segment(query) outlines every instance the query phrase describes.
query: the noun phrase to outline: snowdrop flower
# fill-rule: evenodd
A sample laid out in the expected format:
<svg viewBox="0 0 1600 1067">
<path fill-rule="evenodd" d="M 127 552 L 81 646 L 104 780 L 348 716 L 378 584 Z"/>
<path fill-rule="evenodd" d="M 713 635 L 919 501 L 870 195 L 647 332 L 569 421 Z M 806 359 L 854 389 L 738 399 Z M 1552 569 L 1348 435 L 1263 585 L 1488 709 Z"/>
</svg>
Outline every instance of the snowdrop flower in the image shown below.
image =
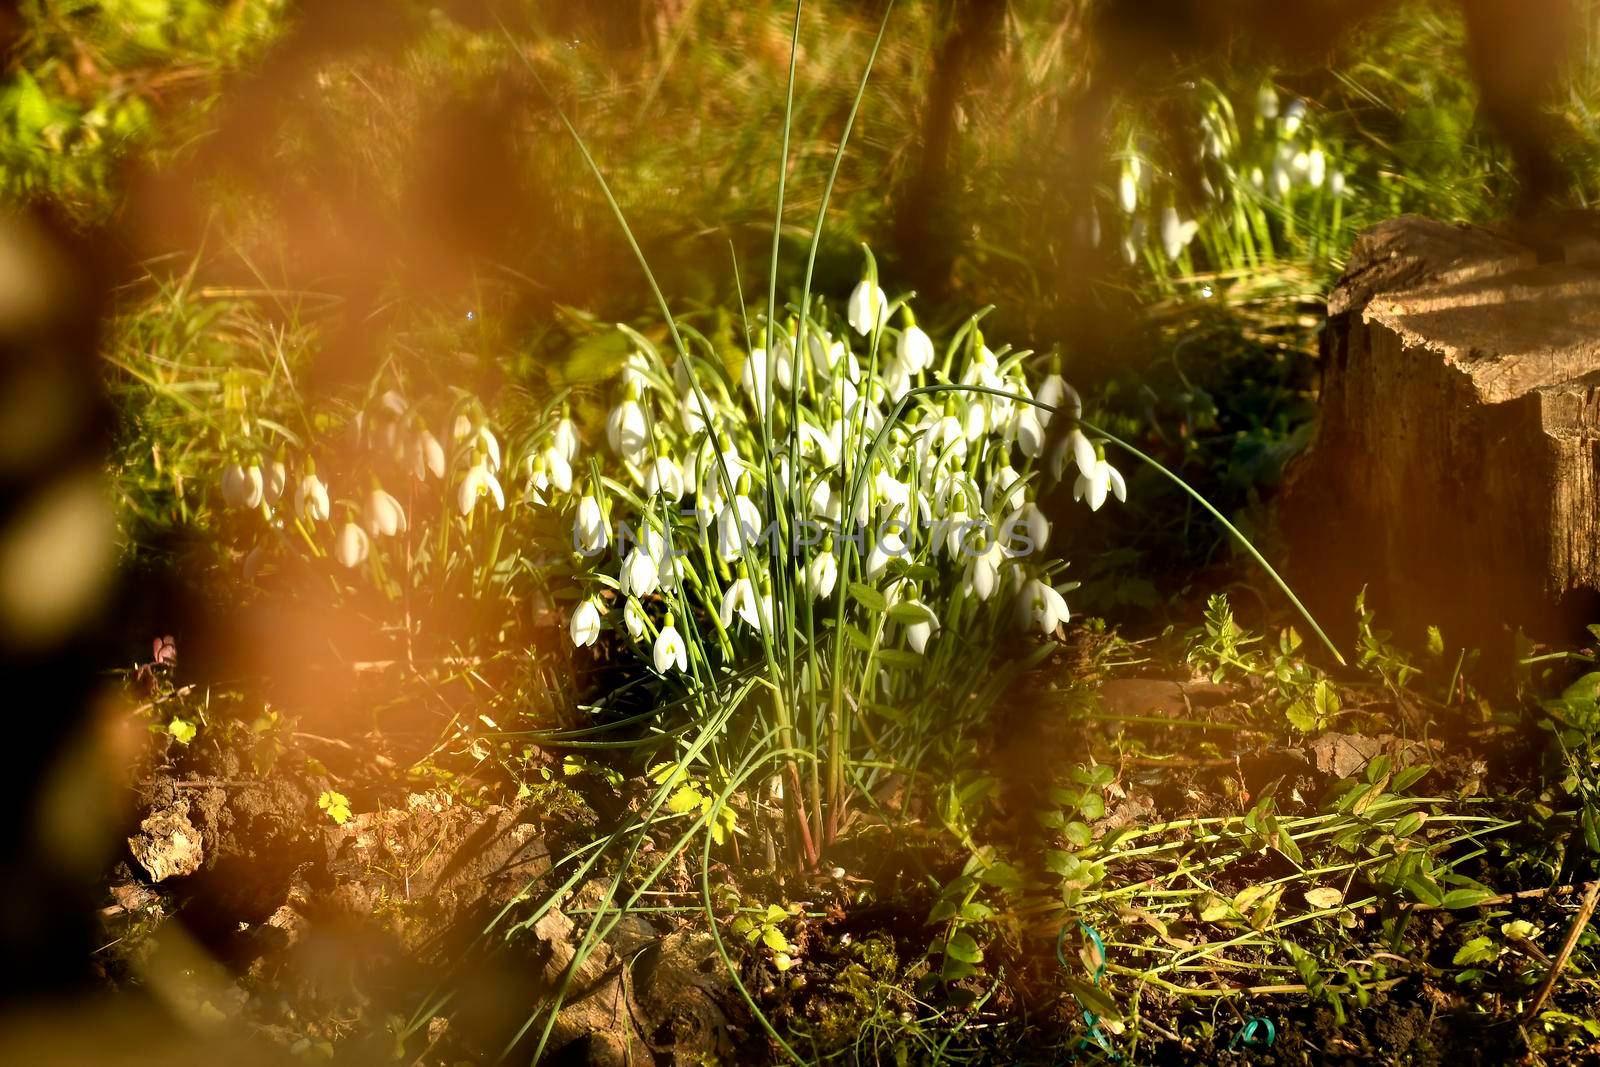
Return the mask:
<svg viewBox="0 0 1600 1067">
<path fill-rule="evenodd" d="M 1006 554 L 1013 556 L 1025 556 L 1044 548 L 1050 536 L 1050 523 L 1034 501 L 1028 501 L 1008 516 L 1003 524 Z"/>
<path fill-rule="evenodd" d="M 991 536 L 985 548 L 972 557 L 965 579 L 967 586 L 980 601 L 987 601 L 998 586 L 1000 572 L 1006 560 L 1006 555 L 997 537 Z"/>
<path fill-rule="evenodd" d="M 586 557 L 596 556 L 604 551 L 609 542 L 609 534 L 601 507 L 593 494 L 583 496 L 579 503 L 574 524 L 574 544 L 578 551 Z"/>
<path fill-rule="evenodd" d="M 887 299 L 883 290 L 872 283 L 869 278 L 864 278 L 851 294 L 848 304 L 848 321 L 858 334 L 865 335 L 883 328 L 887 314 Z"/>
<path fill-rule="evenodd" d="M 574 422 L 568 417 L 563 416 L 556 424 L 552 434 L 552 447 L 555 451 L 559 452 L 569 465 L 576 460 L 579 445 L 577 432 Z"/>
<path fill-rule="evenodd" d="M 927 613 L 923 621 L 906 625 L 905 630 L 908 645 L 919 655 L 925 654 L 927 644 L 930 639 L 939 629 L 939 621 L 934 613 L 919 601 L 911 600 L 905 602 L 912 604 Z"/>
<path fill-rule="evenodd" d="M 638 641 L 644 636 L 646 619 L 642 609 L 636 600 L 630 598 L 627 602 L 624 609 L 624 625 L 632 640 Z"/>
<path fill-rule="evenodd" d="M 1070 391 L 1075 398 L 1075 392 L 1071 390 L 1059 373 L 1051 372 L 1041 383 L 1035 395 L 1036 401 L 1048 407 L 1035 407 L 1041 426 L 1047 427 L 1055 413 L 1052 409 L 1061 407 L 1068 397 Z"/>
<path fill-rule="evenodd" d="M 1308 183 L 1312 188 L 1320 188 L 1324 183 L 1326 176 L 1326 154 L 1319 148 L 1313 148 L 1307 155 L 1306 175 Z"/>
<path fill-rule="evenodd" d="M 629 393 L 622 402 L 613 409 L 608 419 L 607 430 L 608 441 L 613 451 L 631 464 L 649 445 L 649 435 L 645 415 L 635 396 L 634 389 L 630 388 Z"/>
<path fill-rule="evenodd" d="M 904 558 L 908 552 L 901 532 L 886 523 L 869 552 L 863 575 L 869 580 L 875 580 L 882 575 L 891 559 Z"/>
<path fill-rule="evenodd" d="M 722 625 L 725 629 L 730 626 L 736 613 L 751 629 L 760 630 L 770 618 L 770 599 L 757 596 L 752 582 L 747 576 L 741 575 L 726 590 L 721 601 L 719 616 Z"/>
<path fill-rule="evenodd" d="M 902 331 L 897 342 L 896 354 L 899 365 L 903 366 L 907 373 L 914 375 L 931 367 L 935 359 L 935 350 L 930 336 L 912 321 Z"/>
<path fill-rule="evenodd" d="M 591 646 L 597 641 L 601 627 L 602 606 L 596 598 L 590 597 L 582 602 L 575 610 L 570 621 L 570 634 L 575 647 Z"/>
<path fill-rule="evenodd" d="M 682 673 L 688 670 L 686 645 L 674 625 L 670 612 L 665 618 L 663 626 L 657 636 L 653 650 L 653 663 L 658 673 L 666 674 L 673 665 Z"/>
<path fill-rule="evenodd" d="M 623 565 L 619 581 L 623 593 L 639 597 L 647 596 L 655 592 L 659 586 L 659 575 L 657 559 L 652 556 L 645 545 L 635 547 L 629 554 Z"/>
<path fill-rule="evenodd" d="M 258 465 L 252 463 L 248 468 L 235 461 L 224 468 L 221 480 L 221 490 L 225 505 L 231 508 L 253 509 L 261 505 L 264 498 L 264 487 L 262 471 Z"/>
<path fill-rule="evenodd" d="M 475 437 L 484 451 L 488 468 L 492 472 L 498 472 L 501 465 L 501 453 L 498 441 L 486 424 L 475 424 L 464 414 L 458 414 L 453 425 L 453 438 L 458 444 Z"/>
<path fill-rule="evenodd" d="M 346 568 L 355 568 L 367 559 L 370 548 L 370 542 L 366 531 L 354 522 L 345 522 L 336 539 L 333 557 Z"/>
<path fill-rule="evenodd" d="M 991 512 L 1000 511 L 1010 508 L 1015 495 L 1014 491 L 1022 485 L 1021 476 L 1007 463 L 997 471 L 986 487 L 984 502 L 985 508 Z"/>
<path fill-rule="evenodd" d="M 1339 171 L 1335 171 L 1328 177 L 1328 187 L 1329 193 L 1332 197 L 1337 198 L 1341 197 L 1345 189 L 1346 181 L 1344 174 Z"/>
<path fill-rule="evenodd" d="M 741 373 L 741 383 L 759 410 L 766 411 L 770 396 L 766 381 L 769 369 L 767 352 L 761 348 L 753 348 L 745 361 Z M 779 389 L 787 391 L 792 387 L 792 369 L 787 345 L 781 342 L 774 349 L 775 377 Z"/>
<path fill-rule="evenodd" d="M 1023 586 L 1016 603 L 1016 617 L 1018 626 L 1022 628 L 1037 628 L 1042 634 L 1051 635 L 1059 625 L 1068 621 L 1070 616 L 1066 602 L 1059 592 L 1040 579 L 1033 579 Z"/>
<path fill-rule="evenodd" d="M 1105 502 L 1108 491 L 1120 501 L 1126 502 L 1126 488 L 1123 476 L 1102 457 L 1098 457 L 1086 468 L 1080 467 L 1081 472 L 1074 485 L 1073 495 L 1075 501 L 1086 498 L 1092 511 L 1097 511 Z"/>
<path fill-rule="evenodd" d="M 1272 188 L 1280 197 L 1287 196 L 1291 189 L 1292 181 L 1290 169 L 1286 162 L 1281 159 L 1274 163 L 1271 176 Z"/>
<path fill-rule="evenodd" d="M 665 495 L 669 501 L 676 501 L 682 498 L 686 490 L 684 474 L 678 464 L 669 456 L 658 456 L 646 470 L 645 484 L 646 491 L 650 496 Z"/>
<path fill-rule="evenodd" d="M 1119 202 L 1125 214 L 1132 215 L 1138 208 L 1138 192 L 1141 164 L 1137 157 L 1131 157 L 1125 161 L 1122 167 L 1118 186 Z"/>
<path fill-rule="evenodd" d="M 914 386 L 914 372 L 910 371 L 897 357 L 889 361 L 888 365 L 883 372 L 883 382 L 887 398 L 892 402 L 898 403 Z"/>
<path fill-rule="evenodd" d="M 1045 430 L 1039 410 L 1030 405 L 1022 405 L 1016 410 L 1010 430 L 1023 454 L 1031 458 L 1039 456 L 1043 450 L 1045 435 Z"/>
<path fill-rule="evenodd" d="M 1257 111 L 1261 118 L 1269 120 L 1277 118 L 1279 111 L 1279 97 L 1271 83 L 1264 83 L 1258 92 L 1257 103 Z"/>
<path fill-rule="evenodd" d="M 463 476 L 457 488 L 457 506 L 463 517 L 472 511 L 479 499 L 487 496 L 492 498 L 498 511 L 504 510 L 505 504 L 504 492 L 497 478 L 489 466 L 486 457 L 473 464 Z"/>
<path fill-rule="evenodd" d="M 805 573 L 805 584 L 813 600 L 825 600 L 831 596 L 837 583 L 838 575 L 838 565 L 829 540 L 808 564 Z"/>
<path fill-rule="evenodd" d="M 445 472 L 446 460 L 444 450 L 438 439 L 425 427 L 419 431 L 413 440 L 412 449 L 415 476 L 418 481 L 425 480 L 429 472 L 436 478 L 443 478 Z"/>
<path fill-rule="evenodd" d="M 317 476 L 313 471 L 308 471 L 297 484 L 295 503 L 297 514 L 308 521 L 326 521 L 330 513 L 329 497 L 326 485 Z"/>
<path fill-rule="evenodd" d="M 364 509 L 364 522 L 372 536 L 394 536 L 405 531 L 407 527 L 407 519 L 399 502 L 394 496 L 380 488 L 374 488 L 367 497 Z"/>
<path fill-rule="evenodd" d="M 1195 219 L 1181 220 L 1178 212 L 1175 207 L 1169 206 L 1163 210 L 1160 226 L 1160 232 L 1164 252 L 1169 260 L 1175 260 L 1193 239 L 1198 229 L 1198 223 Z"/>
<path fill-rule="evenodd" d="M 760 536 L 762 526 L 760 513 L 744 491 L 737 492 L 732 501 L 724 505 L 717 516 L 718 556 L 727 563 L 742 557 L 747 547 L 753 547 Z"/>
<path fill-rule="evenodd" d="M 1127 233 L 1124 238 L 1121 246 L 1124 260 L 1130 266 L 1137 264 L 1140 251 L 1145 242 L 1147 229 L 1145 221 L 1142 217 L 1137 217 L 1133 221 Z"/>
<path fill-rule="evenodd" d="M 808 334 L 807 345 L 816 374 L 823 379 L 832 379 L 842 368 L 844 381 L 851 383 L 859 381 L 861 376 L 860 364 L 854 352 L 850 351 L 842 341 L 833 339 L 823 330 Z"/>
<path fill-rule="evenodd" d="M 1281 127 L 1284 136 L 1291 137 L 1297 132 L 1301 125 L 1307 109 L 1304 100 L 1294 99 L 1283 112 Z"/>
<path fill-rule="evenodd" d="M 642 390 L 649 387 L 651 383 L 649 374 L 650 368 L 649 358 L 642 352 L 634 350 L 625 358 L 621 370 L 621 378 L 625 388 Z"/>
</svg>

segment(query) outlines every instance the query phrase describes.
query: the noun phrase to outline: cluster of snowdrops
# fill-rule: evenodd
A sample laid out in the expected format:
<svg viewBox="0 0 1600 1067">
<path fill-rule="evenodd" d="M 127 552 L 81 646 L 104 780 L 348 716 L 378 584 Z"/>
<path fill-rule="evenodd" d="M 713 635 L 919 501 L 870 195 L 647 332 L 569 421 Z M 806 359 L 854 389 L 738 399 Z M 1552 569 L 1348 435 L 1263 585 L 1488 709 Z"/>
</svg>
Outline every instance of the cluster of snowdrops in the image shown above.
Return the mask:
<svg viewBox="0 0 1600 1067">
<path fill-rule="evenodd" d="M 1045 550 L 1052 531 L 1038 498 L 1074 471 L 1073 497 L 1096 511 L 1110 498 L 1127 499 L 1123 477 L 1079 424 L 1080 398 L 1053 368 L 1029 381 L 1030 352 L 988 347 L 975 315 L 938 348 L 904 300 L 891 300 L 878 285 L 869 259 L 869 274 L 853 292 L 842 322 L 819 299 L 803 322 L 797 312 L 757 333 L 743 359 L 724 360 L 707 339 L 683 325 L 671 360 L 651 340 L 623 326 L 635 345 L 618 377 L 604 420 L 583 431 L 562 397 L 508 448 L 484 405 L 463 394 L 436 433 L 398 388 L 382 391 L 348 424 L 340 454 L 371 457 L 365 480 L 339 486 L 319 473 L 313 455 L 231 453 L 220 477 L 221 498 L 230 509 L 259 517 L 242 567 L 252 581 L 271 552 L 294 551 L 370 574 L 376 582 L 446 541 L 450 531 L 417 530 L 402 499 L 444 495 L 429 513 L 454 528 L 457 551 L 485 552 L 473 530 L 528 508 L 554 518 L 558 537 L 525 554 L 559 568 L 573 603 L 566 624 L 574 645 L 591 646 L 610 628 L 659 674 L 690 679 L 713 668 L 715 649 L 728 661 L 825 616 L 838 619 L 848 590 L 857 613 L 873 613 L 874 640 L 922 656 L 957 616 L 1010 614 L 1016 625 L 1050 634 L 1069 617 L 1055 562 Z M 409 484 L 383 484 L 380 470 Z"/>
</svg>

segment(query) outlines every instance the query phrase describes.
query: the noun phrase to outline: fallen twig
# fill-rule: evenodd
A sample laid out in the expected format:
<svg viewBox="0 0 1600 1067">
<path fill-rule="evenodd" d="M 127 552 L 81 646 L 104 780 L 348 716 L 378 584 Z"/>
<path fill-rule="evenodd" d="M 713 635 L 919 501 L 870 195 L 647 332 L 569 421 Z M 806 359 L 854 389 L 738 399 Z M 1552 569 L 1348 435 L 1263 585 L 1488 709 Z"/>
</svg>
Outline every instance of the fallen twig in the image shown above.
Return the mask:
<svg viewBox="0 0 1600 1067">
<path fill-rule="evenodd" d="M 1592 880 L 1587 884 L 1582 901 L 1561 947 L 1523 1016 L 1523 1024 L 1529 1024 L 1534 1020 L 1553 991 L 1555 984 L 1576 946 L 1578 940 L 1593 915 L 1600 892 L 1600 880 Z"/>
</svg>

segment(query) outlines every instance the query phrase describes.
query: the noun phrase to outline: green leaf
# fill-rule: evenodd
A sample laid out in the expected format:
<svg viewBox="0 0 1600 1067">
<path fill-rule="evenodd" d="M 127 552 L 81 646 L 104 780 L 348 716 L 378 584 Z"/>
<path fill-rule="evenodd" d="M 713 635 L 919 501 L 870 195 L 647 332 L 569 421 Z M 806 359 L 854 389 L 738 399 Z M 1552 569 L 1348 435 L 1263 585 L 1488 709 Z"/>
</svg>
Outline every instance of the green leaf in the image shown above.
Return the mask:
<svg viewBox="0 0 1600 1067">
<path fill-rule="evenodd" d="M 1062 828 L 1062 834 L 1066 841 L 1076 847 L 1082 847 L 1088 845 L 1092 840 L 1093 835 L 1090 827 L 1084 823 L 1077 821 L 1072 821 Z"/>
<path fill-rule="evenodd" d="M 1431 624 L 1427 629 L 1426 651 L 1433 658 L 1442 658 L 1444 651 L 1444 641 L 1439 627 Z"/>
<path fill-rule="evenodd" d="M 1319 911 L 1337 907 L 1343 903 L 1344 897 L 1342 891 L 1334 887 L 1316 887 L 1305 892 L 1304 897 L 1308 906 Z"/>
<path fill-rule="evenodd" d="M 1085 980 L 1070 975 L 1063 980 L 1068 989 L 1078 1000 L 1086 1011 L 1093 1012 L 1103 1023 L 1118 1023 L 1122 1018 L 1119 1008 L 1106 990 Z"/>
<path fill-rule="evenodd" d="M 1453 958 L 1454 965 L 1460 966 L 1492 961 L 1499 957 L 1500 949 L 1490 937 L 1480 935 L 1469 940 L 1458 949 Z"/>
<path fill-rule="evenodd" d="M 1391 783 L 1390 788 L 1396 793 L 1402 793 L 1430 772 L 1432 768 L 1428 763 L 1416 766 L 1408 767 L 1396 772 Z"/>
<path fill-rule="evenodd" d="M 197 733 L 197 728 L 192 724 L 181 718 L 175 717 L 168 723 L 167 732 L 179 743 L 186 746 L 193 740 Z"/>
<path fill-rule="evenodd" d="M 913 625 L 923 623 L 932 623 L 938 620 L 935 614 L 929 607 L 915 601 L 903 601 L 888 609 L 888 616 L 891 621 L 901 625 Z"/>
<path fill-rule="evenodd" d="M 964 931 L 958 931 L 949 938 L 945 945 L 945 955 L 961 962 L 975 965 L 983 960 L 983 952 L 971 935 Z"/>
<path fill-rule="evenodd" d="M 855 626 L 847 622 L 843 627 L 844 634 L 849 643 L 861 652 L 870 654 L 875 649 L 872 640 Z"/>
<path fill-rule="evenodd" d="M 925 669 L 926 663 L 924 657 L 914 652 L 898 649 L 880 649 L 875 653 L 879 662 L 890 669 L 902 671 L 919 671 Z"/>
<path fill-rule="evenodd" d="M 1456 889 L 1444 894 L 1439 905 L 1445 909 L 1454 910 L 1474 907 L 1491 898 L 1493 894 L 1487 891 L 1478 889 Z"/>
<path fill-rule="evenodd" d="M 774 952 L 783 953 L 792 953 L 792 947 L 785 937 L 781 930 L 774 926 L 765 926 L 762 931 L 761 938 L 764 945 Z"/>
<path fill-rule="evenodd" d="M 873 587 L 859 582 L 851 582 L 848 588 L 850 595 L 868 611 L 875 615 L 881 615 L 887 612 L 888 608 L 887 602 L 882 593 Z"/>
<path fill-rule="evenodd" d="M 667 809 L 674 814 L 683 814 L 697 809 L 701 806 L 703 799 L 702 795 L 694 785 L 688 784 L 680 787 L 671 795 L 667 802 Z"/>
<path fill-rule="evenodd" d="M 334 823 L 341 826 L 351 817 L 351 808 L 348 800 L 343 794 L 336 791 L 325 791 L 320 794 L 318 801 L 318 807 L 327 813 Z"/>
<path fill-rule="evenodd" d="M 1086 819 L 1095 820 L 1102 818 L 1105 813 L 1105 803 L 1103 798 L 1099 793 L 1091 792 L 1084 795 L 1078 806 L 1079 811 Z"/>
</svg>

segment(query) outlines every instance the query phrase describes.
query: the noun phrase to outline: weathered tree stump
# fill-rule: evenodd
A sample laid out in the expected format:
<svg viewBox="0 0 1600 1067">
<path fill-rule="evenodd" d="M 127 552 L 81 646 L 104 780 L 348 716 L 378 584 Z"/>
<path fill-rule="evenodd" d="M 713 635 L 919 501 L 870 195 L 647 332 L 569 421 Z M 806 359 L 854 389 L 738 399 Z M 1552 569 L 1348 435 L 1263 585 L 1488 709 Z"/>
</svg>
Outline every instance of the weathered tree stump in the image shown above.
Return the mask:
<svg viewBox="0 0 1600 1067">
<path fill-rule="evenodd" d="M 1292 581 L 1324 621 L 1349 619 L 1355 593 L 1368 585 L 1368 603 L 1403 637 L 1415 641 L 1427 624 L 1438 624 L 1450 641 L 1503 650 L 1507 633 L 1519 626 L 1532 635 L 1559 639 L 1600 618 L 1600 271 L 1593 243 L 1575 236 L 1564 244 L 1565 260 L 1542 264 L 1532 250 L 1488 230 L 1404 215 L 1360 235 L 1345 273 L 1330 297 L 1323 341 L 1321 419 L 1313 444 L 1289 469 L 1279 509 Z"/>
</svg>

